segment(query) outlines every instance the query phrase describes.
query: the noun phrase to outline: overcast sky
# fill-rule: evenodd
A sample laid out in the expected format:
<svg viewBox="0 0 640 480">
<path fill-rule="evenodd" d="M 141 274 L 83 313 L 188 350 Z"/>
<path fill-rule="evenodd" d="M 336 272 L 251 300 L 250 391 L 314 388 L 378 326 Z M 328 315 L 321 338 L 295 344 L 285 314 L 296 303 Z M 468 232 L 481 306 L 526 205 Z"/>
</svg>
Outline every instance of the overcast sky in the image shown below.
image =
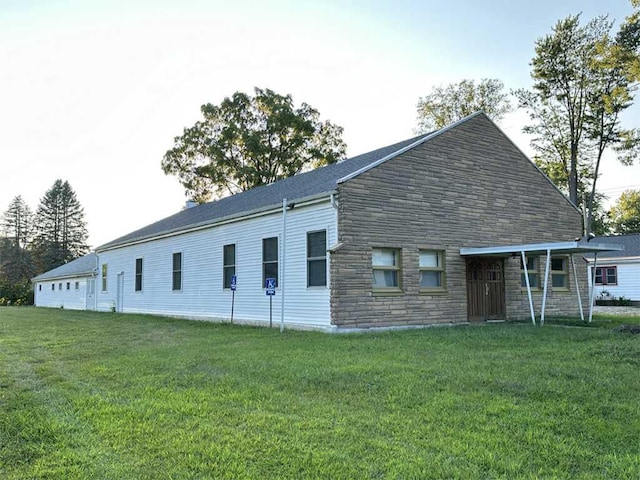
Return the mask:
<svg viewBox="0 0 640 480">
<path fill-rule="evenodd" d="M 97 246 L 180 210 L 185 202 L 184 193 L 176 178 L 163 175 L 159 161 L 183 129 L 199 119 L 199 107 L 206 102 L 216 103 L 238 91 L 251 92 L 254 86 L 292 95 L 296 104 L 305 101 L 320 111 L 322 117 L 344 127 L 349 157 L 413 136 L 416 102 L 433 87 L 465 79 L 500 78 L 509 89 L 531 86 L 529 65 L 536 39 L 548 33 L 559 18 L 582 11 L 584 20 L 606 13 L 619 22 L 632 11 L 628 0 L 454 1 L 340 1 L 94 0 L 0 0 L 0 212 L 5 211 L 13 197 L 21 194 L 33 210 L 57 177 L 70 182 L 85 210 L 92 247 Z M 614 198 L 626 188 L 640 188 L 640 165 L 621 167 L 609 158 L 600 181 L 604 191 Z M 528 139 L 519 132 L 527 117 L 518 112 L 505 119 L 500 126 L 529 155 Z M 633 106 L 626 119 L 638 126 L 640 106 Z"/>
</svg>

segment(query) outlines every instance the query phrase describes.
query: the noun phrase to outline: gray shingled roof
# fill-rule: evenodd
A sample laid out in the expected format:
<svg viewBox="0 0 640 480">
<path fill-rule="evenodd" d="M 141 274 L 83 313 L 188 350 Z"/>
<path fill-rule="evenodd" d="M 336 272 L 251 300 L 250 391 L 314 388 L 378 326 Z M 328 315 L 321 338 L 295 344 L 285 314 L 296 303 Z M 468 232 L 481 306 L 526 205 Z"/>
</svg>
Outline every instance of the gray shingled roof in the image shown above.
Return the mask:
<svg viewBox="0 0 640 480">
<path fill-rule="evenodd" d="M 98 247 L 98 251 L 114 247 L 131 242 L 152 238 L 157 236 L 213 223 L 221 219 L 235 216 L 265 208 L 272 208 L 282 204 L 283 199 L 293 202 L 323 194 L 328 194 L 336 190 L 338 180 L 390 155 L 430 135 L 425 134 L 400 142 L 346 160 L 287 178 L 268 185 L 255 188 L 226 198 L 189 208 Z"/>
<path fill-rule="evenodd" d="M 32 281 L 39 281 L 86 275 L 92 274 L 97 264 L 97 257 L 96 253 L 93 252 L 39 275 L 33 278 Z"/>
<path fill-rule="evenodd" d="M 604 258 L 617 258 L 640 257 L 640 234 L 628 234 L 626 235 L 617 235 L 597 237 L 591 241 L 593 242 L 606 245 L 610 244 L 621 245 L 625 248 L 621 251 L 612 251 L 600 254 Z M 592 258 L 594 255 L 584 255 L 588 258 Z"/>
</svg>

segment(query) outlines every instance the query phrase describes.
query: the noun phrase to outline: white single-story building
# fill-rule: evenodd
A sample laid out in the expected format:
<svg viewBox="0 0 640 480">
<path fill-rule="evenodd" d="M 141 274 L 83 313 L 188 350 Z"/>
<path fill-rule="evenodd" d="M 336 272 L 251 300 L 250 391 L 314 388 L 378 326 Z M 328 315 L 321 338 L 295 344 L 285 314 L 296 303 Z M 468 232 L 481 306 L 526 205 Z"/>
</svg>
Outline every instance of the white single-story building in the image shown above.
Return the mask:
<svg viewBox="0 0 640 480">
<path fill-rule="evenodd" d="M 34 286 L 34 302 L 36 306 L 83 310 L 95 310 L 95 276 L 97 272 L 98 258 L 97 254 L 92 252 L 82 257 L 37 276 L 32 279 Z"/>
<path fill-rule="evenodd" d="M 550 315 L 580 315 L 588 301 L 586 269 L 575 267 L 574 255 L 606 248 L 575 239 L 581 235 L 581 213 L 484 113 L 477 113 L 435 132 L 418 136 L 368 153 L 219 200 L 189 208 L 96 248 L 97 262 L 69 283 L 70 296 L 82 277 L 89 286 L 95 272 L 95 295 L 78 293 L 77 305 L 102 311 L 156 314 L 230 322 L 232 309 L 234 322 L 282 325 L 329 330 L 380 327 L 402 327 L 514 319 Z M 48 292 L 36 296 L 36 305 L 60 306 L 68 287 L 55 270 L 35 279 L 37 293 Z M 265 289 L 267 279 L 273 279 L 275 289 Z"/>
<path fill-rule="evenodd" d="M 624 298 L 628 299 L 640 306 L 640 234 L 627 234 L 598 237 L 592 241 L 605 245 L 617 245 L 622 246 L 623 250 L 598 253 L 595 276 L 595 298 L 604 300 Z M 594 256 L 591 254 L 586 256 L 589 263 L 588 270 L 590 285 L 592 280 Z"/>
</svg>

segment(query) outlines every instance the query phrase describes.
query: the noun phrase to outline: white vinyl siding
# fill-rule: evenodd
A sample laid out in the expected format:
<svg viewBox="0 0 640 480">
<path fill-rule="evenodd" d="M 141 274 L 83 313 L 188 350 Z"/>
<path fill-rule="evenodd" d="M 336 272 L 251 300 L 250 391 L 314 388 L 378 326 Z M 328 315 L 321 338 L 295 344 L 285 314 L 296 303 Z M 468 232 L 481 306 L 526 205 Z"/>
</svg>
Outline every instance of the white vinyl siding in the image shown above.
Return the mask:
<svg viewBox="0 0 640 480">
<path fill-rule="evenodd" d="M 35 288 L 35 293 L 34 304 L 39 307 L 61 308 L 75 310 L 83 310 L 87 308 L 86 299 L 87 293 L 86 286 L 88 277 L 69 277 L 62 282 L 49 280 L 36 283 L 38 288 Z M 62 289 L 57 287 L 63 285 Z M 69 288 L 65 288 L 68 283 Z"/>
<path fill-rule="evenodd" d="M 224 277 L 220 270 L 224 263 L 224 245 L 236 244 L 236 273 L 238 285 L 235 295 L 234 320 L 252 322 L 269 322 L 269 299 L 265 294 L 263 283 L 262 239 L 276 237 L 278 241 L 278 276 L 282 276 L 282 217 L 281 212 L 242 220 L 198 231 L 101 252 L 98 252 L 101 263 L 109 263 L 109 269 L 114 272 L 124 271 L 123 311 L 134 313 L 153 313 L 205 319 L 228 319 L 230 315 L 232 291 L 224 289 Z M 330 325 L 329 289 L 307 289 L 307 231 L 327 230 L 327 245 L 336 244 L 335 211 L 328 201 L 309 206 L 299 205 L 287 212 L 286 285 L 285 322 L 307 325 Z M 172 253 L 182 252 L 182 290 L 180 295 L 166 295 L 172 288 Z M 144 257 L 144 295 L 134 295 L 134 259 Z M 116 291 L 99 296 L 97 308 L 106 312 L 116 302 Z M 273 299 L 274 315 L 280 316 L 281 291 L 279 289 Z"/>
<path fill-rule="evenodd" d="M 634 301 L 640 301 L 640 260 L 620 260 L 618 261 L 604 260 L 601 264 L 598 258 L 598 269 L 600 266 L 607 267 L 616 267 L 616 284 L 612 285 L 604 285 L 596 284 L 595 289 L 596 297 L 603 291 L 608 292 L 610 296 L 618 298 L 622 296 Z M 589 284 L 591 286 L 591 274 L 593 262 L 588 266 Z"/>
</svg>

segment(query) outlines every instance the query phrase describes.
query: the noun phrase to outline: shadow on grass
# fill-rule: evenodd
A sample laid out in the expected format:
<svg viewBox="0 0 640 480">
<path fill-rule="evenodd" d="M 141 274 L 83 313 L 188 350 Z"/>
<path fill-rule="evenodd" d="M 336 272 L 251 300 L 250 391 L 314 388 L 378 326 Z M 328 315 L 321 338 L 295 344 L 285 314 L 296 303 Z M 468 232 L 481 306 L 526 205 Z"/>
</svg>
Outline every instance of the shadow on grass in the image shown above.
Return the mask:
<svg viewBox="0 0 640 480">
<path fill-rule="evenodd" d="M 557 316 L 545 317 L 544 326 L 565 326 L 591 328 L 618 329 L 623 326 L 640 327 L 640 315 L 636 316 L 628 315 L 612 315 L 600 314 L 593 316 L 592 322 L 588 322 L 586 317 L 584 321 L 577 317 L 567 317 Z M 525 324 L 531 324 L 531 319 L 520 319 L 508 323 Z M 540 318 L 536 317 L 536 322 L 539 327 Z"/>
</svg>

